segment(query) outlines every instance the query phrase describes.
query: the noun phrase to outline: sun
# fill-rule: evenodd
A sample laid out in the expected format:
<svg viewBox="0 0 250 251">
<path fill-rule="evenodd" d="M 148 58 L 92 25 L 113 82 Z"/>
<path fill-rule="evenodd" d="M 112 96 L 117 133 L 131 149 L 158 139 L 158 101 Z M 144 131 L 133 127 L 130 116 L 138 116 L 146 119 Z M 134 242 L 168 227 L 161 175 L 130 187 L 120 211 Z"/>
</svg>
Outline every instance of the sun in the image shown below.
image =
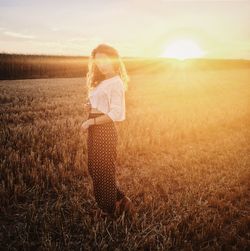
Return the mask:
<svg viewBox="0 0 250 251">
<path fill-rule="evenodd" d="M 204 56 L 205 52 L 193 41 L 188 39 L 185 39 L 181 40 L 177 40 L 173 42 L 168 45 L 163 53 L 160 57 L 162 57 L 167 58 L 165 57 L 180 59 L 178 60 L 182 60 L 190 58 L 196 58 Z"/>
</svg>

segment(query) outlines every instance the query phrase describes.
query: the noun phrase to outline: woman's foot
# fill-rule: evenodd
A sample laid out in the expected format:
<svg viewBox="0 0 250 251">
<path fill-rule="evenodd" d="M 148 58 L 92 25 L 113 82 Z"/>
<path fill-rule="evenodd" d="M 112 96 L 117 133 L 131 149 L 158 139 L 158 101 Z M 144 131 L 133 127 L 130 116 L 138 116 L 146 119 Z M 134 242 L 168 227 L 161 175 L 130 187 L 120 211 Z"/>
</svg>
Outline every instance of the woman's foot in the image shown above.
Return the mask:
<svg viewBox="0 0 250 251">
<path fill-rule="evenodd" d="M 116 215 L 119 215 L 123 213 L 124 211 L 129 218 L 134 219 L 134 218 L 136 215 L 136 210 L 130 198 L 126 196 L 123 197 L 123 198 L 118 201 L 116 201 L 116 209 L 115 211 Z"/>
<path fill-rule="evenodd" d="M 100 217 L 104 218 L 108 217 L 110 214 L 109 215 L 106 211 L 105 213 L 101 208 L 98 208 L 96 212 L 96 215 L 99 219 Z"/>
</svg>

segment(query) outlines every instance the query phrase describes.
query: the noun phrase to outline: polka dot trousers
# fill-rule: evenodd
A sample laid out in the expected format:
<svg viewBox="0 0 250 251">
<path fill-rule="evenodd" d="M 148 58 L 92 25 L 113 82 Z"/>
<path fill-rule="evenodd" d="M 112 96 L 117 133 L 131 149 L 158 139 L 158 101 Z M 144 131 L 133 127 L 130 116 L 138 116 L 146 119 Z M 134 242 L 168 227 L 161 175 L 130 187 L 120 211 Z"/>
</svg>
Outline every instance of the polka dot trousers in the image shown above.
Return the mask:
<svg viewBox="0 0 250 251">
<path fill-rule="evenodd" d="M 124 192 L 119 189 L 116 182 L 116 165 L 117 151 L 118 135 L 116 126 L 112 120 L 111 122 L 95 125 L 91 125 L 88 129 L 87 140 L 88 162 L 88 171 L 92 179 L 93 183 L 93 190 L 96 202 L 101 209 L 105 212 L 112 214 L 114 213 L 116 200 L 119 200 L 125 196 Z M 105 113 L 90 113 L 89 118 L 97 117 Z"/>
</svg>

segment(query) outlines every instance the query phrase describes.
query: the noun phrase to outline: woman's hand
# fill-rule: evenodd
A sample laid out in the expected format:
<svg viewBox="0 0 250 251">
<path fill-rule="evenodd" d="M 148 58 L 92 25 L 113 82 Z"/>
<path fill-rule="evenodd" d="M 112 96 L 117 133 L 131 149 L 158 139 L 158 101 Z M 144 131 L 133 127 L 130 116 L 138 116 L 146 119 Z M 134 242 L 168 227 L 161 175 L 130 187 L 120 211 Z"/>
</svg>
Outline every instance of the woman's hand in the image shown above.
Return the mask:
<svg viewBox="0 0 250 251">
<path fill-rule="evenodd" d="M 84 109 L 87 110 L 85 111 L 89 113 L 91 109 L 91 104 L 89 100 L 85 103 L 84 104 Z"/>
<path fill-rule="evenodd" d="M 93 124 L 91 119 L 87 119 L 89 120 L 84 121 L 81 126 L 81 129 L 84 133 L 87 132 L 87 131 L 89 127 L 89 126 Z"/>
</svg>

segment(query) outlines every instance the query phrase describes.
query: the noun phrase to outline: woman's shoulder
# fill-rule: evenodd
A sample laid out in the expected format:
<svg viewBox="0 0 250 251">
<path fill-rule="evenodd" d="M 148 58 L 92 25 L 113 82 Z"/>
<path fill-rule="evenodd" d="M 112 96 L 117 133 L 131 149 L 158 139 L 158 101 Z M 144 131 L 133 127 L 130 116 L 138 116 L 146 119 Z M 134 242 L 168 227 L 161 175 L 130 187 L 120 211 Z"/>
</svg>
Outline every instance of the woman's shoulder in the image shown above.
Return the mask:
<svg viewBox="0 0 250 251">
<path fill-rule="evenodd" d="M 115 75 L 115 76 L 108 79 L 103 80 L 102 83 L 106 83 L 110 84 L 113 83 L 122 82 L 122 80 L 120 76 L 119 75 Z"/>
<path fill-rule="evenodd" d="M 107 89 L 119 88 L 123 88 L 123 82 L 120 76 L 117 76 L 111 79 L 107 82 L 106 81 L 105 87 L 109 88 Z"/>
</svg>

